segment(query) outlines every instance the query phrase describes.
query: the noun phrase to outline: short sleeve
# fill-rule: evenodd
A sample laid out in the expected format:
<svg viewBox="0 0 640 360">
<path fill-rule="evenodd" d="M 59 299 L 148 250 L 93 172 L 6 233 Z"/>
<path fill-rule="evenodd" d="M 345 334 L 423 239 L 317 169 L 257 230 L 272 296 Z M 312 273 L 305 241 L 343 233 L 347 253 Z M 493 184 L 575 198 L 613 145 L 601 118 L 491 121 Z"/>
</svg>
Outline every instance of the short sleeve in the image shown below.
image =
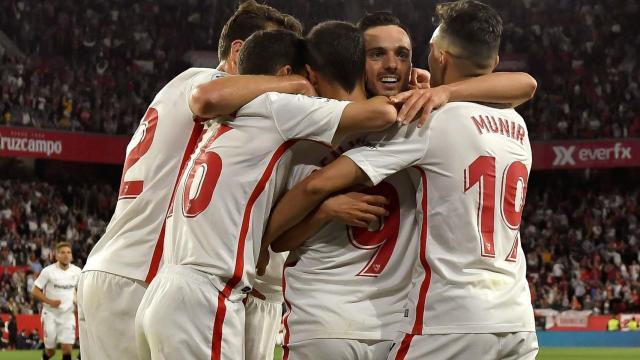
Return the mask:
<svg viewBox="0 0 640 360">
<path fill-rule="evenodd" d="M 294 187 L 295 185 L 303 180 L 316 170 L 321 168 L 318 166 L 306 164 L 298 164 L 293 166 L 292 166 L 289 177 L 287 183 L 287 188 L 288 190 Z"/>
<path fill-rule="evenodd" d="M 228 76 L 228 74 L 214 69 L 207 69 L 197 73 L 191 77 L 187 84 L 187 88 L 185 93 L 187 104 L 189 104 L 189 99 L 194 88 L 200 85 L 216 79 Z"/>
<path fill-rule="evenodd" d="M 277 128 L 282 136 L 285 140 L 294 139 L 305 139 L 317 141 L 330 145 L 337 129 L 345 107 L 350 103 L 347 101 L 341 101 L 330 99 L 278 93 L 267 93 L 266 99 Z"/>
<path fill-rule="evenodd" d="M 43 269 L 37 278 L 36 278 L 34 282 L 34 286 L 38 287 L 39 289 L 44 290 L 44 289 L 47 284 L 49 280 L 49 272 L 45 267 L 44 271 Z"/>
<path fill-rule="evenodd" d="M 422 128 L 417 128 L 417 121 L 408 126 L 398 127 L 378 133 L 372 135 L 368 137 L 368 145 L 350 150 L 344 154 L 357 164 L 368 176 L 373 184 L 376 185 L 389 176 L 401 170 L 412 166 L 419 163 L 425 155 L 428 146 L 429 134 L 429 125 Z"/>
</svg>

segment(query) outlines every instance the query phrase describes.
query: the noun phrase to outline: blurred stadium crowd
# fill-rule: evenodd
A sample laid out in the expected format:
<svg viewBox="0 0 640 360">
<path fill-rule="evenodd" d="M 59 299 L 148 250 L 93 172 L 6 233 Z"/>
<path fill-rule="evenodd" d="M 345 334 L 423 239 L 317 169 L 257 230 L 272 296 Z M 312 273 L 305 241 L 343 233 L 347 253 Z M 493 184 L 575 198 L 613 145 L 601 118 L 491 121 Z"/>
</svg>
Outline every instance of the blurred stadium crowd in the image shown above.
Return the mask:
<svg viewBox="0 0 640 360">
<path fill-rule="evenodd" d="M 82 267 L 92 247 L 103 233 L 115 207 L 117 193 L 108 185 L 56 185 L 41 181 L 26 182 L 22 181 L 1 179 L 0 187 L 0 313 L 12 313 L 31 314 L 38 313 L 38 307 L 30 293 L 35 278 L 42 269 L 55 261 L 55 244 L 60 241 L 69 241 L 72 245 L 76 265 Z"/>
<path fill-rule="evenodd" d="M 115 134 L 131 134 L 155 93 L 170 79 L 189 66 L 185 59 L 190 51 L 217 50 L 217 38 L 224 21 L 232 12 L 237 2 L 224 0 L 167 0 L 134 2 L 125 0 L 62 0 L 51 2 L 32 0 L 7 0 L 0 3 L 0 27 L 23 52 L 24 57 L 13 55 L 0 46 L 0 124 Z M 566 138 L 631 137 L 640 136 L 640 68 L 638 64 L 640 33 L 637 17 L 640 6 L 635 0 L 515 0 L 493 0 L 488 2 L 499 10 L 505 21 L 501 55 L 505 62 L 530 73 L 538 80 L 538 93 L 533 101 L 519 109 L 528 121 L 531 138 L 535 140 Z M 270 0 L 270 4 L 301 19 L 307 28 L 322 20 L 334 18 L 355 21 L 367 11 L 392 10 L 411 30 L 414 42 L 414 66 L 425 67 L 428 41 L 434 26 L 430 17 L 436 1 L 401 0 L 388 1 L 376 0 L 322 0 L 298 2 Z"/>
<path fill-rule="evenodd" d="M 521 232 L 523 248 L 527 256 L 527 270 L 534 308 L 552 308 L 558 310 L 592 310 L 597 314 L 605 314 L 640 311 L 640 226 L 638 226 L 640 191 L 633 179 L 638 175 L 636 171 L 603 171 L 594 176 L 588 171 L 581 171 L 576 174 L 559 176 L 548 173 L 543 175 L 535 174 L 530 181 L 533 185 L 528 191 Z"/>
</svg>

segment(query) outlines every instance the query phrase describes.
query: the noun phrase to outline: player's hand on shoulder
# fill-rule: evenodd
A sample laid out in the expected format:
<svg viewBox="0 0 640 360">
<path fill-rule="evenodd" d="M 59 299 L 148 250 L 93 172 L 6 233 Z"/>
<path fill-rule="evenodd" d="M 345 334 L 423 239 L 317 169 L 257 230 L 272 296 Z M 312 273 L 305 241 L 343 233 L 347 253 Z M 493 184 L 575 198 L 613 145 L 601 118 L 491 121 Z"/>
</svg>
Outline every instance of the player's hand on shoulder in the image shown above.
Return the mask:
<svg viewBox="0 0 640 360">
<path fill-rule="evenodd" d="M 339 221 L 348 225 L 362 227 L 367 227 L 372 223 L 378 221 L 378 218 L 387 215 L 388 213 L 384 206 L 388 204 L 388 200 L 385 197 L 354 192 L 344 194 L 340 194 L 326 199 L 320 207 L 319 211 L 323 212 L 328 218 Z"/>
<path fill-rule="evenodd" d="M 292 74 L 294 75 L 288 75 L 295 83 L 295 89 L 296 89 L 295 93 L 312 97 L 317 97 L 318 95 L 315 88 L 308 80 L 308 79 L 300 75 Z"/>
<path fill-rule="evenodd" d="M 406 125 L 411 122 L 418 121 L 418 127 L 422 127 L 428 120 L 431 111 L 444 105 L 449 102 L 450 96 L 450 90 L 446 85 L 433 88 L 415 89 L 403 92 L 391 97 L 391 101 L 397 105 L 402 105 L 398 113 L 398 121 Z"/>
</svg>

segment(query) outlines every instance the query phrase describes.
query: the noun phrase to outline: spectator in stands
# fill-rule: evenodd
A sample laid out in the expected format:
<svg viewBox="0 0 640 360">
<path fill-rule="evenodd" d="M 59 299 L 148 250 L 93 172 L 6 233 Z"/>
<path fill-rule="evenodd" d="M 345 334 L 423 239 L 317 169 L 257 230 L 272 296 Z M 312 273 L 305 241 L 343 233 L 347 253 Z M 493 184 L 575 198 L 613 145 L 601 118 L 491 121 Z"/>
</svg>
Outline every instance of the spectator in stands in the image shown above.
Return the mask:
<svg viewBox="0 0 640 360">
<path fill-rule="evenodd" d="M 8 348 L 10 349 L 14 349 L 16 348 L 16 344 L 18 332 L 17 327 L 17 321 L 16 317 L 14 313 L 12 313 L 9 320 L 7 325 L 8 337 Z"/>
<path fill-rule="evenodd" d="M 29 337 L 29 345 L 30 343 L 32 347 L 30 348 L 34 349 L 38 349 L 40 346 L 40 337 L 38 332 L 37 329 L 33 329 Z"/>
<path fill-rule="evenodd" d="M 234 2 L 203 0 L 130 3 L 119 1 L 61 0 L 45 3 L 35 0 L 4 1 L 0 5 L 0 27 L 27 57 L 23 58 L 6 49 L 0 50 L 0 124 L 115 134 L 131 134 L 149 99 L 170 79 L 189 66 L 183 59 L 193 50 L 212 48 L 224 21 L 233 11 Z M 501 46 L 501 62 L 504 67 L 531 72 L 540 85 L 535 99 L 519 109 L 532 122 L 528 125 L 532 140 L 559 138 L 640 137 L 640 97 L 637 22 L 640 7 L 633 1 L 618 2 L 597 0 L 567 1 L 494 0 L 490 2 L 502 14 L 506 31 Z M 389 2 L 385 0 L 352 1 L 334 0 L 294 2 L 282 0 L 269 0 L 270 5 L 299 17 L 308 27 L 329 18 L 353 21 L 368 11 L 390 10 L 408 26 L 415 37 L 414 65 L 425 67 L 428 41 L 435 26 L 422 14 L 430 14 L 436 1 L 413 0 Z M 207 66 L 215 66 L 215 59 Z"/>
<path fill-rule="evenodd" d="M 30 342 L 26 334 L 26 330 L 22 329 L 16 338 L 16 349 L 20 350 L 24 350 L 31 349 L 31 346 L 29 342 Z"/>
</svg>

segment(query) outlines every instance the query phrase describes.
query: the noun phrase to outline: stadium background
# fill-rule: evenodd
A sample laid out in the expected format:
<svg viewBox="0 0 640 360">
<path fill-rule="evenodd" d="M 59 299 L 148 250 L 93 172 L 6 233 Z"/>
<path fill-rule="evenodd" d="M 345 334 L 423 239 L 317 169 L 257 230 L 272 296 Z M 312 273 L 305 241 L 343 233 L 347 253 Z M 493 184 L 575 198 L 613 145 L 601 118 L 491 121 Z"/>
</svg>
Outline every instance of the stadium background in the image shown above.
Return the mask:
<svg viewBox="0 0 640 360">
<path fill-rule="evenodd" d="M 173 77 L 190 66 L 215 67 L 218 33 L 237 5 L 237 0 L 169 0 L 147 1 L 108 0 L 2 0 L 0 6 L 0 312 L 5 323 L 0 347 L 11 347 L 9 332 L 15 331 L 20 347 L 30 346 L 40 329 L 38 317 L 39 305 L 29 294 L 38 272 L 54 260 L 53 244 L 63 240 L 72 242 L 76 265 L 82 266 L 90 250 L 105 229 L 115 205 L 126 143 L 156 92 Z M 640 68 L 638 64 L 640 4 L 632 0 L 487 0 L 503 17 L 505 23 L 499 70 L 527 71 L 539 81 L 535 99 L 517 109 L 527 119 L 534 152 L 534 169 L 530 179 L 522 230 L 522 244 L 527 255 L 528 275 L 542 346 L 640 346 L 640 332 L 626 331 L 629 318 L 640 317 L 640 233 L 639 218 L 640 132 Z M 319 21 L 330 19 L 355 21 L 368 11 L 391 10 L 411 31 L 414 46 L 413 65 L 426 67 L 427 44 L 434 27 L 432 17 L 435 1 L 401 0 L 322 0 L 306 1 L 266 0 L 269 4 L 300 19 L 308 30 Z M 611 315 L 621 318 L 623 331 L 604 333 Z M 580 358 L 578 350 L 568 349 L 562 359 Z M 621 358 L 611 350 L 596 358 Z"/>
</svg>

